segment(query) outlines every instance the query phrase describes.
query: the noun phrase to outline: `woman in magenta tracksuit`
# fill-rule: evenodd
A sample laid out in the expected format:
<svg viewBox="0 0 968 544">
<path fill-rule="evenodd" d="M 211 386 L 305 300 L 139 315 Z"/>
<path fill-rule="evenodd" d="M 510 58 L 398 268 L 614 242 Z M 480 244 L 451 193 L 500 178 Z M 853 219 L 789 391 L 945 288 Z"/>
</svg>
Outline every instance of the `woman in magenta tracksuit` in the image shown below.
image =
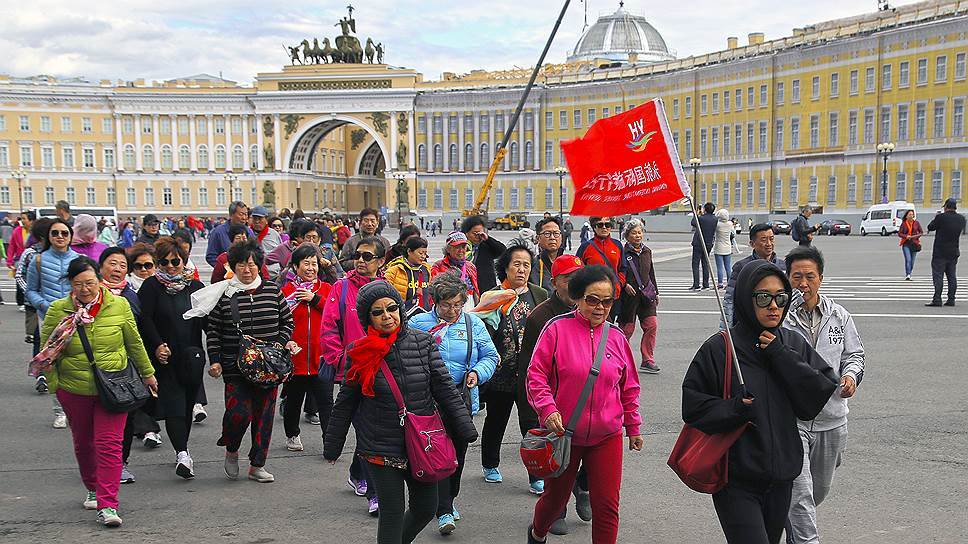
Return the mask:
<svg viewBox="0 0 968 544">
<path fill-rule="evenodd" d="M 528 533 L 528 544 L 544 542 L 551 525 L 565 508 L 574 484 L 579 463 L 588 471 L 590 499 L 593 515 L 592 542 L 596 544 L 616 543 L 618 528 L 619 494 L 622 470 L 622 428 L 626 430 L 629 449 L 640 451 L 643 444 L 640 428 L 638 375 L 631 347 L 622 331 L 606 320 L 615 301 L 616 280 L 611 270 L 595 264 L 577 271 L 569 282 L 569 296 L 578 303 L 576 310 L 552 319 L 546 325 L 538 339 L 528 371 L 527 382 L 528 398 L 545 428 L 561 433 L 573 412 L 590 371 L 598 343 L 606 326 L 610 328 L 599 375 L 573 436 L 570 464 L 561 477 L 545 479 L 545 491 L 537 503 L 532 524 Z"/>
</svg>

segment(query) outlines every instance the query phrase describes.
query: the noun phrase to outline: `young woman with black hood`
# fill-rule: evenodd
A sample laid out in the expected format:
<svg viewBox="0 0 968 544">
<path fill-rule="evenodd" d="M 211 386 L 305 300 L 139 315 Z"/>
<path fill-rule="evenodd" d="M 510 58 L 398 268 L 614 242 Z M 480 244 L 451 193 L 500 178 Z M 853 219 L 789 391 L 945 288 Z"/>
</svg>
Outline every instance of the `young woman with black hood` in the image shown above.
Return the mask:
<svg viewBox="0 0 968 544">
<path fill-rule="evenodd" d="M 834 372 L 801 336 L 779 328 L 787 312 L 792 290 L 790 282 L 776 266 L 766 261 L 756 261 L 743 268 L 736 282 L 734 325 L 731 332 L 748 394 L 745 399 L 734 370 L 731 399 L 722 399 L 726 347 L 723 335 L 711 336 L 696 353 L 683 382 L 683 420 L 706 434 L 728 432 L 748 422 L 753 423 L 730 448 L 728 456 L 728 485 L 713 495 L 713 502 L 727 541 L 734 544 L 774 544 L 779 542 L 790 505 L 792 482 L 801 473 L 803 452 L 796 419 L 808 420 L 815 418 L 838 385 Z"/>
</svg>

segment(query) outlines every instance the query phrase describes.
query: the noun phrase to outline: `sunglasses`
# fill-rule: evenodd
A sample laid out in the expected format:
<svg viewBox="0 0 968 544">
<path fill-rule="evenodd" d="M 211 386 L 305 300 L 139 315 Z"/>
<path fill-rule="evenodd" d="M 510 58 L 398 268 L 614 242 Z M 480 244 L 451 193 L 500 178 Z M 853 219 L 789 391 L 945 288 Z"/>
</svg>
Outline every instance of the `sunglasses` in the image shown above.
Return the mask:
<svg viewBox="0 0 968 544">
<path fill-rule="evenodd" d="M 53 230 L 49 231 L 49 236 L 52 237 L 68 237 L 70 236 L 70 232 L 66 230 L 60 231 L 62 230 Z"/>
<path fill-rule="evenodd" d="M 144 262 L 142 263 L 135 263 L 133 264 L 133 268 L 137 270 L 151 270 L 155 267 L 153 262 Z"/>
<path fill-rule="evenodd" d="M 180 258 L 175 258 L 171 259 L 159 259 L 158 262 L 159 266 L 169 266 L 169 264 L 176 267 L 180 265 L 182 261 Z"/>
<path fill-rule="evenodd" d="M 392 304 L 384 308 L 379 308 L 370 310 L 370 315 L 375 318 L 381 316 L 385 313 L 389 313 L 392 314 L 398 312 L 401 306 L 397 304 Z"/>
<path fill-rule="evenodd" d="M 599 222 L 594 225 L 596 229 L 597 228 L 612 228 L 613 223 L 609 222 Z"/>
<path fill-rule="evenodd" d="M 608 298 L 602 299 L 596 296 L 592 295 L 586 295 L 582 298 L 586 304 L 592 307 L 596 307 L 600 305 L 605 308 L 609 308 L 614 304 L 615 300 L 614 298 Z"/>
<path fill-rule="evenodd" d="M 362 259 L 365 262 L 369 262 L 375 259 L 376 255 L 371 252 L 365 251 L 363 252 L 355 252 L 350 256 L 354 260 L 358 260 Z"/>
<path fill-rule="evenodd" d="M 776 303 L 777 307 L 781 308 L 785 308 L 790 299 L 790 295 L 784 292 L 773 294 L 766 292 L 754 292 L 753 296 L 754 302 L 759 308 L 768 308 L 772 302 Z"/>
<path fill-rule="evenodd" d="M 277 229 L 283 229 L 284 227 L 284 225 L 280 223 L 277 223 L 272 225 L 272 228 Z"/>
</svg>

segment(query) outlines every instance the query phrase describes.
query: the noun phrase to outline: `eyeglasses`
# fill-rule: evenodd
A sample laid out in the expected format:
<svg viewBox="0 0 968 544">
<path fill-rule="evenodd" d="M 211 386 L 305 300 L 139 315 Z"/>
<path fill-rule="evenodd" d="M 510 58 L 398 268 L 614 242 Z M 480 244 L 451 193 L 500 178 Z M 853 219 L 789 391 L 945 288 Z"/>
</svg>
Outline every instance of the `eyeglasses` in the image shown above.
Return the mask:
<svg viewBox="0 0 968 544">
<path fill-rule="evenodd" d="M 790 299 L 790 295 L 784 292 L 773 294 L 766 292 L 759 291 L 753 293 L 754 304 L 761 308 L 768 308 L 772 302 L 776 303 L 777 307 L 781 308 L 785 308 Z"/>
<path fill-rule="evenodd" d="M 275 223 L 277 224 L 273 224 L 272 227 L 274 229 L 282 230 L 284 227 L 284 225 L 279 223 Z"/>
<path fill-rule="evenodd" d="M 369 262 L 375 259 L 377 257 L 374 253 L 366 251 L 361 252 L 355 252 L 350 256 L 354 260 L 358 260 L 362 259 L 365 262 Z"/>
<path fill-rule="evenodd" d="M 68 237 L 70 236 L 70 232 L 66 230 L 60 231 L 62 230 L 53 230 L 49 231 L 49 236 L 52 237 Z"/>
<path fill-rule="evenodd" d="M 460 310 L 464 305 L 466 303 L 457 303 L 453 304 L 440 302 L 435 305 L 440 309 L 450 311 Z"/>
<path fill-rule="evenodd" d="M 378 308 L 370 310 L 370 315 L 373 317 L 380 317 L 385 313 L 389 313 L 391 314 L 396 313 L 400 310 L 400 305 L 396 304 L 392 304 L 384 308 Z"/>
<path fill-rule="evenodd" d="M 560 231 L 544 231 L 540 233 L 540 235 L 546 238 L 560 238 L 562 234 Z"/>
<path fill-rule="evenodd" d="M 158 262 L 159 266 L 169 266 L 169 264 L 176 267 L 181 264 L 181 258 L 174 258 L 172 259 L 159 259 Z"/>
<path fill-rule="evenodd" d="M 586 295 L 582 298 L 586 304 L 592 307 L 596 307 L 600 305 L 606 308 L 610 308 L 614 304 L 615 300 L 614 298 L 608 298 L 602 299 L 596 296 L 592 295 Z"/>
<path fill-rule="evenodd" d="M 147 262 L 137 263 L 137 262 L 132 265 L 135 270 L 152 270 L 154 267 L 154 263 L 149 261 Z"/>
<path fill-rule="evenodd" d="M 595 228 L 612 228 L 612 223 L 610 222 L 599 222 L 594 225 Z"/>
</svg>

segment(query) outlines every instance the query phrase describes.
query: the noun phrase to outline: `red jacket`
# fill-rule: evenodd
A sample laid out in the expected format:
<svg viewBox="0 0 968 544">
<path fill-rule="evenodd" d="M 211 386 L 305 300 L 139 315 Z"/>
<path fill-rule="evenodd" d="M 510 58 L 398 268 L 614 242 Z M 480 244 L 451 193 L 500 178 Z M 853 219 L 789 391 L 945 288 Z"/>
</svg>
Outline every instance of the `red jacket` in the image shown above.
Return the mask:
<svg viewBox="0 0 968 544">
<path fill-rule="evenodd" d="M 312 290 L 315 294 L 314 298 L 308 302 L 300 302 L 291 307 L 294 323 L 294 329 L 292 338 L 302 350 L 291 357 L 294 364 L 293 375 L 314 375 L 318 374 L 320 359 L 320 352 L 317 340 L 320 336 L 324 304 L 332 286 L 317 279 Z M 287 298 L 295 292 L 297 284 L 289 282 L 282 289 L 282 293 Z"/>
<path fill-rule="evenodd" d="M 468 286 L 468 298 L 476 303 L 480 301 L 481 293 L 478 285 L 478 276 L 477 269 L 472 262 L 466 261 L 459 267 L 452 263 L 450 257 L 445 255 L 442 259 L 433 264 L 430 271 L 431 275 L 431 279 L 442 273 L 454 270 L 459 272 L 461 280 Z"/>
<path fill-rule="evenodd" d="M 576 254 L 586 265 L 603 265 L 611 269 L 616 275 L 618 282 L 616 286 L 618 292 L 625 283 L 625 277 L 621 270 L 623 254 L 623 249 L 620 243 L 612 238 L 607 238 L 603 239 L 596 236 L 590 240 L 582 244 Z M 607 259 L 603 259 L 603 254 Z"/>
</svg>

